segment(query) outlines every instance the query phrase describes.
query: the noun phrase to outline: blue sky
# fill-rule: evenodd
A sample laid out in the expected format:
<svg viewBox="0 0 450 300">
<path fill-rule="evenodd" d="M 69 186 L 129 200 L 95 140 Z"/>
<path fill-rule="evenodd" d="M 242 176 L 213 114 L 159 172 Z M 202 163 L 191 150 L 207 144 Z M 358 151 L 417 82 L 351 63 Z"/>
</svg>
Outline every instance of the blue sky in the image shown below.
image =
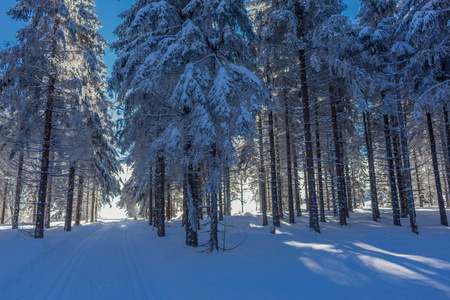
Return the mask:
<svg viewBox="0 0 450 300">
<path fill-rule="evenodd" d="M 134 2 L 134 0 L 97 0 L 97 12 L 103 25 L 101 32 L 104 37 L 109 43 L 115 40 L 113 32 L 117 25 L 120 24 L 120 18 L 117 17 L 120 13 L 129 8 Z M 5 14 L 15 4 L 16 0 L 1 0 L 2 4 L 0 7 L 0 44 L 4 47 L 5 43 L 11 42 L 15 42 L 15 32 L 23 26 L 23 23 L 11 20 L 11 18 Z M 359 0 L 344 0 L 348 7 L 348 8 L 345 14 L 354 20 L 359 8 Z M 105 62 L 108 67 L 111 67 L 115 59 L 114 53 L 107 52 L 105 58 Z"/>
</svg>

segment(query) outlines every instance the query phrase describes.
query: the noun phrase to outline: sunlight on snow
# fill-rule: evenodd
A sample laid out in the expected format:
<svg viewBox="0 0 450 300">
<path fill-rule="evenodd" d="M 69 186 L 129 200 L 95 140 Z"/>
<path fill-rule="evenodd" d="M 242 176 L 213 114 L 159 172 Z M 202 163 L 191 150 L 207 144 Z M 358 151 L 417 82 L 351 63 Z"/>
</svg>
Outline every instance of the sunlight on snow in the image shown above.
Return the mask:
<svg viewBox="0 0 450 300">
<path fill-rule="evenodd" d="M 292 246 L 298 248 L 309 248 L 315 250 L 320 250 L 331 253 L 343 253 L 343 251 L 338 249 L 335 249 L 335 246 L 326 244 L 307 243 L 303 243 L 295 241 L 291 241 L 289 242 L 285 242 L 286 245 Z"/>
<path fill-rule="evenodd" d="M 432 267 L 445 270 L 450 270 L 450 264 L 447 262 L 437 259 L 430 258 L 421 256 L 413 255 L 400 254 L 391 252 L 381 249 L 375 247 L 364 243 L 358 242 L 352 244 L 363 249 L 367 250 L 384 254 L 387 254 L 392 256 L 404 258 L 414 261 L 420 262 Z"/>
<path fill-rule="evenodd" d="M 119 200 L 119 197 L 116 197 L 111 204 L 111 208 L 108 204 L 104 207 L 103 207 L 100 214 L 102 219 L 122 219 L 127 218 L 125 210 L 121 209 L 117 207 L 117 204 Z"/>
<path fill-rule="evenodd" d="M 362 264 L 375 270 L 382 274 L 391 275 L 396 279 L 403 279 L 416 280 L 423 284 L 429 285 L 446 292 L 446 293 L 450 293 L 450 288 L 447 286 L 429 278 L 421 274 L 407 268 L 398 264 L 391 262 L 381 258 L 365 255 L 357 255 L 357 257 L 361 262 Z"/>
</svg>

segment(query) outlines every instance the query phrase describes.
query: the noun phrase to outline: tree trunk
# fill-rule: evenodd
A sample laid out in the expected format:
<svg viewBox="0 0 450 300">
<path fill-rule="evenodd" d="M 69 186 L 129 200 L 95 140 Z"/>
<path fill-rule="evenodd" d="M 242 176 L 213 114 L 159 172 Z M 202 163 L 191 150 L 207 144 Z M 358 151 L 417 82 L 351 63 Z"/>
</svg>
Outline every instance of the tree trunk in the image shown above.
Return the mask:
<svg viewBox="0 0 450 300">
<path fill-rule="evenodd" d="M 259 193 L 261 205 L 261 209 L 263 218 L 262 222 L 264 226 L 268 225 L 267 212 L 267 201 L 266 194 L 267 196 L 266 187 L 266 173 L 264 159 L 264 155 L 263 132 L 262 117 L 263 116 L 259 115 L 259 169 Z"/>
<path fill-rule="evenodd" d="M 23 172 L 24 156 L 23 152 L 20 152 L 19 157 L 18 168 L 18 172 L 16 184 L 15 195 L 14 208 L 14 212 L 12 222 L 12 229 L 18 229 L 19 219 L 20 210 L 20 206 L 22 190 L 22 180 Z"/>
<path fill-rule="evenodd" d="M 270 144 L 269 148 L 271 163 L 271 186 L 272 208 L 273 226 L 280 227 L 280 221 L 278 207 L 279 209 L 278 202 L 277 182 L 276 169 L 275 147 L 274 130 L 273 114 L 270 110 L 269 115 L 269 144 Z"/>
<path fill-rule="evenodd" d="M 83 175 L 79 175 L 79 183 L 76 208 L 75 222 L 75 226 L 79 226 L 81 221 L 81 212 L 82 204 L 84 189 L 84 177 Z"/>
<path fill-rule="evenodd" d="M 346 216 L 346 202 L 344 188 L 344 176 L 343 163 L 341 155 L 341 146 L 338 128 L 337 111 L 337 106 L 336 97 L 334 94 L 334 88 L 330 86 L 330 94 L 332 125 L 334 145 L 335 159 L 335 164 L 337 180 L 337 189 L 338 197 L 339 211 L 340 225 L 347 225 Z"/>
<path fill-rule="evenodd" d="M 302 97 L 303 109 L 304 136 L 305 140 L 307 172 L 308 176 L 308 186 L 310 213 L 310 228 L 320 233 L 319 219 L 318 215 L 316 190 L 315 185 L 314 162 L 311 127 L 311 123 L 308 88 L 306 62 L 306 53 L 305 49 L 299 50 L 300 72 L 301 96 Z M 297 38 L 303 41 L 305 37 L 304 26 L 304 8 L 300 2 L 296 0 L 295 9 L 295 14 L 298 21 L 297 24 Z"/>
<path fill-rule="evenodd" d="M 155 187 L 156 185 L 155 197 L 156 195 L 155 204 L 156 202 L 157 224 L 158 237 L 165 237 L 165 224 L 164 220 L 165 214 L 164 212 L 165 208 L 165 198 L 164 200 L 165 194 L 164 190 L 165 188 L 165 163 L 164 158 L 161 153 L 157 159 L 157 163 L 155 172 L 156 178 Z"/>
<path fill-rule="evenodd" d="M 297 151 L 295 146 L 295 142 L 293 143 L 293 147 L 294 159 L 293 157 L 294 163 L 294 177 L 295 197 L 295 208 L 297 217 L 301 217 L 302 215 L 301 205 L 300 194 L 301 192 L 299 180 L 299 169 L 298 164 Z"/>
<path fill-rule="evenodd" d="M 90 222 L 93 223 L 94 221 L 95 208 L 96 202 L 96 187 L 95 178 L 93 178 L 93 185 L 91 199 L 91 211 Z"/>
<path fill-rule="evenodd" d="M 320 128 L 318 112 L 318 104 L 316 107 L 316 146 L 317 168 L 317 173 L 319 193 L 320 218 L 321 223 L 322 222 L 326 222 L 325 213 L 324 195 L 323 186 L 322 164 L 322 155 L 321 151 L 320 134 Z"/>
<path fill-rule="evenodd" d="M 392 139 L 393 151 L 397 181 L 398 190 L 400 197 L 400 210 L 402 218 L 406 218 L 408 213 L 407 208 L 407 195 L 406 182 L 404 176 L 405 175 L 401 150 L 400 139 L 398 132 L 394 131 L 391 131 Z M 398 119 L 396 117 L 392 117 L 392 123 L 394 128 L 399 127 Z"/>
<path fill-rule="evenodd" d="M 446 153 L 445 157 L 446 161 L 446 171 L 447 185 L 450 190 L 450 124 L 448 114 L 447 106 L 445 105 L 443 111 L 444 109 L 444 125 L 445 129 L 446 145 Z M 447 208 L 449 208 L 450 206 L 450 200 L 448 197 L 447 199 Z"/>
<path fill-rule="evenodd" d="M 69 173 L 68 188 L 68 192 L 66 208 L 65 225 L 64 230 L 69 232 L 70 230 L 71 232 L 72 213 L 73 205 L 74 187 L 75 175 L 75 167 L 73 164 L 70 168 Z"/>
<path fill-rule="evenodd" d="M 371 127 L 370 116 L 370 112 L 363 113 L 363 118 L 365 135 L 365 139 L 367 151 L 369 170 L 370 185 L 370 189 L 372 212 L 372 217 L 375 222 L 381 217 L 379 209 L 377 189 L 375 168 L 374 159 L 374 154 L 373 149 Z"/>
<path fill-rule="evenodd" d="M 218 240 L 218 226 L 217 203 L 217 199 L 218 185 L 220 178 L 217 161 L 216 160 L 216 147 L 214 144 L 212 147 L 211 175 L 210 182 L 211 199 L 210 212 L 211 225 L 210 230 L 209 248 L 209 252 L 213 252 L 214 250 L 219 251 Z"/>
<path fill-rule="evenodd" d="M 417 156 L 415 151 L 413 151 L 414 162 L 415 166 L 415 171 L 417 186 L 417 188 L 419 196 L 419 203 L 420 207 L 424 207 L 423 202 L 424 204 L 424 197 L 422 189 L 421 181 L 419 175 L 418 165 Z"/>
<path fill-rule="evenodd" d="M 47 205 L 46 203 L 45 226 L 46 228 L 50 228 L 51 216 L 52 195 L 52 176 L 50 176 L 48 186 Z"/>
<path fill-rule="evenodd" d="M 85 223 L 88 223 L 89 219 L 89 180 L 87 183 L 86 199 L 86 203 L 85 218 Z"/>
<path fill-rule="evenodd" d="M 393 224 L 397 226 L 401 226 L 400 218 L 400 214 L 399 201 L 396 186 L 395 180 L 394 165 L 394 159 L 392 151 L 391 140 L 389 117 L 386 115 L 384 115 L 384 130 L 386 146 L 386 154 L 388 162 L 389 181 L 391 190 L 391 198 L 393 213 Z"/>
<path fill-rule="evenodd" d="M 227 202 L 226 209 L 227 215 L 231 216 L 231 185 L 230 170 L 228 165 L 228 161 L 226 161 L 225 172 L 225 186 L 226 204 Z"/>
<path fill-rule="evenodd" d="M 279 208 L 278 206 L 279 218 L 284 219 L 283 199 L 282 188 L 281 166 L 281 158 L 280 160 L 281 152 L 278 133 L 275 135 L 275 139 L 276 153 L 275 151 L 276 159 L 277 188 L 278 196 L 277 194 L 278 204 Z M 276 130 L 277 128 L 276 132 L 279 132 L 278 127 L 278 119 L 275 114 L 274 117 L 274 125 Z"/>
<path fill-rule="evenodd" d="M 446 213 L 444 199 L 443 199 L 441 183 L 440 178 L 438 161 L 436 147 L 435 137 L 434 135 L 431 115 L 428 111 L 426 115 L 427 117 L 427 122 L 429 135 L 431 152 L 433 165 L 434 176 L 436 189 L 439 208 L 441 225 L 448 226 L 448 221 Z"/>
<path fill-rule="evenodd" d="M 5 180 L 4 185 L 4 191 L 2 205 L 1 217 L 0 224 L 4 224 L 5 222 L 6 206 L 8 190 L 8 182 L 9 181 Z"/>
<path fill-rule="evenodd" d="M 289 104 L 288 97 L 285 96 L 285 108 L 284 115 L 285 113 L 286 137 L 285 135 L 286 141 L 286 151 L 287 169 L 287 173 L 288 201 L 289 219 L 289 223 L 295 223 L 294 200 L 292 172 L 291 145 L 290 129 L 291 127 L 289 112 L 290 105 Z"/>
<path fill-rule="evenodd" d="M 404 170 L 405 175 L 404 176 L 406 184 L 407 192 L 407 197 L 408 209 L 410 220 L 410 226 L 413 233 L 419 234 L 418 227 L 416 220 L 416 215 L 414 199 L 412 185 L 411 173 L 409 153 L 408 142 L 406 134 L 405 126 L 404 121 L 404 114 L 402 105 L 400 101 L 397 101 L 397 113 L 399 121 L 400 135 L 402 149 Z"/>
<path fill-rule="evenodd" d="M 196 184 L 194 181 L 194 168 L 191 162 L 184 174 L 184 189 L 186 208 L 185 207 L 186 215 L 186 222 L 185 226 L 186 236 L 186 246 L 198 247 L 198 237 L 197 233 L 198 223 L 198 213 L 197 211 L 199 194 L 196 188 Z M 190 148 L 190 145 L 186 147 Z"/>
<path fill-rule="evenodd" d="M 218 202 L 219 200 L 219 221 L 223 221 L 223 205 L 222 188 L 222 182 L 219 186 L 218 197 L 219 197 Z"/>
</svg>

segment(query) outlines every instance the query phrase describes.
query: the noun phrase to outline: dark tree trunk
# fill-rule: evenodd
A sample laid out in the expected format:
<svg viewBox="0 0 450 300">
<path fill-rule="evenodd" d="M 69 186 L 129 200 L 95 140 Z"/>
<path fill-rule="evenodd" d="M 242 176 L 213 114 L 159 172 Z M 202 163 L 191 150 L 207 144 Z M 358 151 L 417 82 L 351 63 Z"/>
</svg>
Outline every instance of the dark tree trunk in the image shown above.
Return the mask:
<svg viewBox="0 0 450 300">
<path fill-rule="evenodd" d="M 4 224 L 5 222 L 6 206 L 8 190 L 8 182 L 9 181 L 5 180 L 4 187 L 4 191 L 2 205 L 1 217 L 0 224 Z"/>
<path fill-rule="evenodd" d="M 370 112 L 363 113 L 363 118 L 365 135 L 365 139 L 367 151 L 368 159 L 369 170 L 370 186 L 371 202 L 372 212 L 372 217 L 375 222 L 381 217 L 379 209 L 377 189 L 375 168 L 374 159 L 374 154 L 373 149 L 371 127 L 370 116 Z"/>
<path fill-rule="evenodd" d="M 99 208 L 98 199 L 97 197 L 95 201 L 94 214 L 94 221 L 97 222 L 98 216 L 98 210 Z"/>
<path fill-rule="evenodd" d="M 335 176 L 334 165 L 333 163 L 331 167 L 329 170 L 331 185 L 332 200 L 333 208 L 333 214 L 336 218 L 338 215 L 338 202 L 336 196 L 336 185 L 337 187 Z"/>
<path fill-rule="evenodd" d="M 165 164 L 164 157 L 160 154 L 157 159 L 157 163 L 155 172 L 156 180 L 155 184 L 156 188 L 155 195 L 156 199 L 155 199 L 157 219 L 157 229 L 159 237 L 165 237 L 165 223 L 164 219 L 165 215 L 164 210 L 165 212 L 165 198 L 164 200 L 165 192 L 164 193 L 165 185 Z"/>
<path fill-rule="evenodd" d="M 444 125 L 445 129 L 446 145 L 446 153 L 445 157 L 446 161 L 446 171 L 447 185 L 450 190 L 450 124 L 448 114 L 447 106 L 445 105 L 443 111 L 444 109 Z M 447 199 L 447 208 L 449 208 L 450 206 L 450 200 L 448 197 Z"/>
<path fill-rule="evenodd" d="M 286 136 L 286 149 L 287 171 L 287 175 L 288 179 L 287 183 L 288 191 L 288 198 L 289 220 L 290 223 L 295 223 L 294 200 L 292 172 L 291 146 L 290 128 L 291 126 L 289 111 L 290 106 L 288 102 L 288 98 L 286 96 L 285 101 L 285 114 Z"/>
<path fill-rule="evenodd" d="M 46 209 L 45 226 L 46 228 L 50 228 L 51 214 L 52 196 L 52 176 L 50 176 L 48 186 L 48 191 Z"/>
<path fill-rule="evenodd" d="M 86 205 L 85 214 L 85 223 L 88 223 L 89 219 L 89 180 L 87 183 L 86 199 L 86 203 L 85 207 Z"/>
<path fill-rule="evenodd" d="M 263 116 L 259 115 L 259 169 L 259 193 L 261 204 L 261 209 L 263 218 L 262 222 L 264 226 L 268 225 L 267 212 L 267 201 L 266 194 L 267 196 L 266 187 L 266 173 L 264 159 L 264 155 L 263 132 L 262 117 Z"/>
<path fill-rule="evenodd" d="M 345 173 L 346 183 L 347 201 L 348 211 L 353 212 L 353 208 L 352 197 L 351 189 L 352 183 L 349 170 L 349 164 L 350 164 L 347 160 L 347 162 L 345 165 Z"/>
<path fill-rule="evenodd" d="M 227 164 L 225 167 L 225 187 L 226 205 L 226 209 L 227 215 L 231 216 L 231 185 L 230 170 L 228 165 L 228 161 L 225 163 Z"/>
<path fill-rule="evenodd" d="M 96 187 L 95 178 L 93 178 L 93 183 L 91 199 L 91 209 L 90 222 L 93 223 L 94 221 L 95 208 L 96 202 Z"/>
<path fill-rule="evenodd" d="M 67 231 L 71 231 L 72 216 L 73 204 L 74 189 L 75 175 L 75 167 L 73 164 L 70 168 L 69 172 L 68 187 L 68 193 L 66 207 L 65 225 L 64 230 Z"/>
<path fill-rule="evenodd" d="M 84 189 L 84 177 L 83 175 L 79 175 L 79 184 L 78 191 L 76 208 L 75 221 L 75 226 L 79 226 L 81 222 L 81 214 L 82 204 Z"/>
<path fill-rule="evenodd" d="M 419 176 L 419 172 L 418 165 L 417 156 L 415 151 L 413 151 L 414 161 L 415 167 L 415 171 L 417 186 L 417 188 L 419 196 L 419 203 L 420 207 L 424 207 L 423 202 L 424 204 L 424 197 L 422 189 L 421 181 Z"/>
<path fill-rule="evenodd" d="M 185 207 L 186 215 L 186 222 L 185 226 L 186 236 L 186 246 L 198 247 L 198 236 L 197 232 L 198 224 L 198 215 L 197 211 L 199 194 L 196 188 L 196 184 L 194 181 L 194 167 L 190 163 L 184 175 L 184 189 L 186 208 Z M 190 145 L 186 147 L 190 147 Z"/>
<path fill-rule="evenodd" d="M 281 160 L 280 158 L 281 152 L 278 134 L 275 135 L 275 139 L 276 153 L 275 151 L 276 159 L 276 168 L 277 188 L 278 196 L 277 194 L 278 204 L 279 208 L 278 206 L 279 217 L 284 220 L 283 200 L 282 187 L 281 166 Z M 277 128 L 276 132 L 278 132 L 278 119 L 275 114 L 274 117 L 274 124 L 276 130 Z"/>
<path fill-rule="evenodd" d="M 305 209 L 308 213 L 309 211 L 309 195 L 308 182 L 308 178 L 306 162 L 304 160 L 303 165 L 303 173 L 304 183 L 305 197 L 305 201 L 306 207 Z"/>
<path fill-rule="evenodd" d="M 314 164 L 313 145 L 311 129 L 311 123 L 308 88 L 306 62 L 306 53 L 305 49 L 299 50 L 300 74 L 301 94 L 303 106 L 303 117 L 306 154 L 306 159 L 308 179 L 309 207 L 310 205 L 310 227 L 317 232 L 320 232 L 319 219 L 317 205 L 317 198 L 315 185 Z M 298 21 L 297 24 L 297 38 L 302 40 L 306 37 L 304 30 L 304 7 L 298 0 L 295 5 L 295 14 Z"/>
<path fill-rule="evenodd" d="M 218 196 L 219 198 L 218 197 L 219 205 L 218 203 L 219 209 L 219 221 L 223 221 L 223 205 L 222 188 L 222 182 L 219 186 Z"/>
<path fill-rule="evenodd" d="M 326 222 L 325 213 L 324 194 L 323 185 L 322 164 L 321 144 L 320 141 L 320 128 L 318 112 L 318 106 L 317 104 L 316 111 L 316 146 L 317 168 L 317 173 L 319 193 L 320 218 L 321 223 L 322 222 Z"/>
<path fill-rule="evenodd" d="M 279 213 L 278 208 L 279 208 L 278 203 L 277 181 L 276 170 L 275 146 L 274 132 L 274 128 L 273 113 L 269 111 L 269 144 L 270 144 L 269 148 L 271 163 L 271 188 L 272 206 L 273 226 L 279 227 L 280 225 Z"/>
<path fill-rule="evenodd" d="M 400 197 L 400 210 L 402 218 L 406 218 L 408 213 L 407 208 L 407 197 L 406 182 L 404 176 L 404 169 L 399 134 L 395 131 L 391 131 L 392 139 L 393 151 L 395 166 L 397 181 L 398 190 Z M 393 117 L 392 120 L 393 127 L 395 128 L 399 126 L 397 117 Z"/>
<path fill-rule="evenodd" d="M 416 220 L 416 215 L 414 199 L 412 185 L 411 173 L 409 153 L 408 142 L 406 134 L 405 126 L 404 121 L 404 114 L 402 105 L 400 101 L 397 101 L 397 113 L 399 122 L 400 136 L 402 149 L 404 170 L 404 175 L 406 186 L 407 191 L 407 195 L 408 211 L 410 219 L 410 226 L 413 233 L 419 234 L 418 227 Z"/>
<path fill-rule="evenodd" d="M 14 207 L 14 211 L 12 221 L 12 229 L 18 229 L 19 219 L 20 210 L 20 206 L 22 190 L 22 182 L 23 170 L 24 156 L 23 152 L 20 152 L 19 157 L 18 169 L 18 173 L 16 183 L 15 196 Z"/>
<path fill-rule="evenodd" d="M 332 125 L 334 145 L 336 175 L 339 210 L 340 225 L 347 225 L 346 216 L 346 202 L 344 189 L 345 181 L 344 176 L 343 163 L 341 155 L 341 146 L 339 133 L 338 129 L 337 110 L 337 105 L 336 98 L 333 87 L 330 87 L 330 94 Z"/>
<path fill-rule="evenodd" d="M 431 115 L 428 111 L 426 115 L 427 117 L 427 121 L 431 152 L 433 165 L 434 176 L 436 189 L 439 208 L 441 225 L 448 226 L 448 221 L 446 213 L 444 199 L 443 199 L 441 183 L 440 178 L 438 161 L 436 147 L 435 137 L 434 135 Z"/>
<path fill-rule="evenodd" d="M 218 186 L 220 177 L 218 173 L 218 165 L 216 160 L 217 153 L 216 146 L 213 144 L 212 149 L 211 173 L 212 172 L 210 180 L 211 199 L 210 212 L 211 225 L 210 229 L 209 252 L 213 252 L 214 250 L 219 251 L 218 240 L 218 226 L 217 203 L 217 198 Z"/>
<path fill-rule="evenodd" d="M 397 226 L 401 226 L 400 217 L 400 211 L 399 202 L 396 185 L 395 181 L 394 164 L 394 159 L 392 151 L 390 127 L 389 118 L 387 115 L 384 115 L 384 131 L 386 146 L 386 154 L 388 162 L 389 181 L 391 190 L 391 200 L 393 212 L 393 224 Z"/>
<path fill-rule="evenodd" d="M 301 217 L 302 215 L 301 205 L 300 194 L 301 192 L 299 180 L 299 173 L 298 160 L 296 146 L 295 148 L 296 143 L 294 141 L 293 146 L 294 159 L 293 157 L 294 162 L 294 177 L 295 197 L 295 208 L 297 217 Z"/>
</svg>

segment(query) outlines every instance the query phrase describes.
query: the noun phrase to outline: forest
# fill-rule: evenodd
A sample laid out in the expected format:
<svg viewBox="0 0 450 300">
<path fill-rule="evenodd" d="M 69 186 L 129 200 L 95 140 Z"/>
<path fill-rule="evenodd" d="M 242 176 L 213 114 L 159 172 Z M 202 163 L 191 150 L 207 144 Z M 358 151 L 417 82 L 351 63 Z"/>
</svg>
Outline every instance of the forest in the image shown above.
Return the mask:
<svg viewBox="0 0 450 300">
<path fill-rule="evenodd" d="M 166 236 L 166 221 L 180 219 L 185 231 L 185 245 L 199 247 L 199 234 L 208 235 L 206 248 L 210 252 L 219 250 L 218 230 L 225 216 L 246 213 L 251 202 L 259 214 L 260 223 L 275 232 L 286 222 L 293 224 L 306 217 L 311 230 L 318 233 L 330 217 L 345 227 L 356 209 L 368 209 L 373 222 L 379 222 L 381 209 L 389 210 L 392 226 L 403 226 L 405 231 L 419 234 L 421 221 L 416 214 L 416 207 L 438 206 L 439 216 L 434 223 L 448 226 L 446 207 L 450 208 L 450 125 L 448 111 L 450 95 L 450 2 L 446 0 L 362 0 L 356 23 L 342 14 L 346 7 L 342 0 L 138 0 L 119 16 L 123 22 L 114 30 L 118 40 L 109 45 L 99 32 L 101 25 L 93 0 L 19 0 L 7 13 L 12 19 L 24 21 L 25 26 L 16 33 L 17 44 L 0 48 L 0 223 L 17 230 L 22 224 L 33 224 L 33 238 L 43 238 L 52 221 L 64 221 L 64 230 L 71 231 L 73 226 L 96 221 L 100 208 L 120 196 L 119 204 L 131 218 L 146 218 L 159 237 Z M 109 77 L 103 60 L 107 46 L 114 51 L 117 57 Z M 125 169 L 129 172 L 126 180 L 121 180 Z"/>
</svg>

